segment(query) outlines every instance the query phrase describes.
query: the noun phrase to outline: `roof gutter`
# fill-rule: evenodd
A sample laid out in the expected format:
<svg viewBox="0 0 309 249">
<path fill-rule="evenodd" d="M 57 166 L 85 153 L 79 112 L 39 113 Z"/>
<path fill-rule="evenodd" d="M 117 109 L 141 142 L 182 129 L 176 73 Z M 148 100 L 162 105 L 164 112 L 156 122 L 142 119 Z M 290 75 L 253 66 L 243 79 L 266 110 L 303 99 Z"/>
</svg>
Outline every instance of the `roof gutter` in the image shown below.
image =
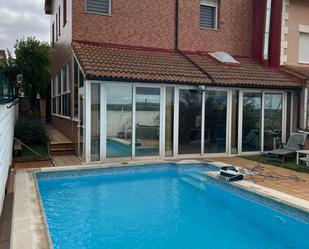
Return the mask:
<svg viewBox="0 0 309 249">
<path fill-rule="evenodd" d="M 210 79 L 212 84 L 214 84 L 216 83 L 214 78 L 206 71 L 201 67 L 193 60 L 187 55 L 179 49 L 179 0 L 175 0 L 175 50 L 181 55 L 186 58 L 188 62 L 197 68 Z"/>
</svg>

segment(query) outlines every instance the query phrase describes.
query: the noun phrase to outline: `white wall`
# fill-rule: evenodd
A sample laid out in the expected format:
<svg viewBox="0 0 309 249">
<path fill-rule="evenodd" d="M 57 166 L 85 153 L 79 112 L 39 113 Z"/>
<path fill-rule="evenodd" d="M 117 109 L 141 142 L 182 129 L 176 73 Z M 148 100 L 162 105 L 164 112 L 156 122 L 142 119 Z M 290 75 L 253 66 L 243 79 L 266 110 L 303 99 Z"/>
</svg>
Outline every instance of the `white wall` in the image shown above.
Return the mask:
<svg viewBox="0 0 309 249">
<path fill-rule="evenodd" d="M 12 162 L 12 152 L 14 132 L 14 126 L 16 118 L 17 105 L 12 106 L 9 110 L 7 107 L 11 104 L 0 104 L 0 214 L 2 209 L 6 183 L 7 181 L 9 167 Z"/>
</svg>

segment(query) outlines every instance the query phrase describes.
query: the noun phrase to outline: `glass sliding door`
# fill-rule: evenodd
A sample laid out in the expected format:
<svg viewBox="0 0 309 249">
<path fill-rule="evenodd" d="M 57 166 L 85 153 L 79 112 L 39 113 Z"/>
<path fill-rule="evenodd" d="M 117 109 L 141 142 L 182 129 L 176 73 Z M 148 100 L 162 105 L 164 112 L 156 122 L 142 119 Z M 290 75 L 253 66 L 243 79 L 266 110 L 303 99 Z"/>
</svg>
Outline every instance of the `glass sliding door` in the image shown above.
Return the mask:
<svg viewBox="0 0 309 249">
<path fill-rule="evenodd" d="M 107 134 L 106 149 L 106 154 L 107 158 L 131 157 L 132 149 L 132 85 L 125 86 L 123 85 L 107 85 L 106 88 L 106 122 L 107 126 L 106 130 Z"/>
<path fill-rule="evenodd" d="M 283 94 L 278 93 L 278 94 L 269 93 L 265 93 L 264 96 L 264 151 L 268 151 L 272 150 L 277 147 L 277 145 L 282 139 L 282 124 L 283 102 Z"/>
<path fill-rule="evenodd" d="M 262 109 L 262 94 L 257 92 L 243 92 L 243 106 L 242 129 L 242 152 L 252 152 L 261 150 L 261 131 Z"/>
<path fill-rule="evenodd" d="M 227 113 L 227 91 L 216 91 L 210 90 L 205 92 L 205 130 L 204 149 L 204 153 L 226 153 L 226 135 Z"/>
<path fill-rule="evenodd" d="M 178 149 L 178 154 L 201 154 L 201 125 L 202 119 L 201 121 L 202 115 L 202 93 L 199 91 L 188 89 L 179 89 L 179 114 Z"/>
<path fill-rule="evenodd" d="M 78 127 L 79 129 L 78 142 L 79 140 L 78 147 L 79 153 L 78 151 L 79 156 L 83 161 L 84 159 L 84 100 L 83 95 L 79 95 L 79 125 Z"/>
<path fill-rule="evenodd" d="M 100 118 L 100 84 L 96 83 L 92 83 L 91 86 L 91 161 L 100 161 L 100 129 L 101 125 Z"/>
<path fill-rule="evenodd" d="M 165 115 L 165 156 L 170 157 L 174 156 L 173 155 L 173 138 L 174 138 L 173 134 L 174 128 L 173 130 L 174 124 L 174 87 L 166 87 L 166 96 Z"/>
<path fill-rule="evenodd" d="M 239 90 L 232 90 L 232 99 L 231 118 L 231 154 L 238 154 L 238 132 L 239 110 Z"/>
<path fill-rule="evenodd" d="M 135 101 L 136 99 L 135 122 L 135 139 L 136 137 L 135 146 L 135 156 L 158 156 L 159 154 L 160 143 L 159 139 L 160 135 L 160 88 L 140 87 L 136 87 L 136 94 Z"/>
</svg>

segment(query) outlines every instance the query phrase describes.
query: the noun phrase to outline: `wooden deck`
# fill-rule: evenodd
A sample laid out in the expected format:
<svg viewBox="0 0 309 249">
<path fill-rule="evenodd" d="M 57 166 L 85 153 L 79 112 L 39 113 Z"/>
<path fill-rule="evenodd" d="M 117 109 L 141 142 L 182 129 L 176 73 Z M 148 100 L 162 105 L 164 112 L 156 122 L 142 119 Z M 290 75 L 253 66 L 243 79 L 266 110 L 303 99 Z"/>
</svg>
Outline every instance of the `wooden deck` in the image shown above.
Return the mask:
<svg viewBox="0 0 309 249">
<path fill-rule="evenodd" d="M 66 137 L 59 131 L 53 127 L 52 126 L 48 126 L 47 128 L 47 132 L 49 136 L 51 144 L 52 143 L 70 143 L 73 142 Z"/>
<path fill-rule="evenodd" d="M 48 133 L 50 137 L 50 141 L 51 159 L 55 166 L 70 166 L 81 165 L 83 164 L 75 154 L 74 156 L 74 143 L 66 137 L 59 131 L 53 127 L 49 126 L 48 129 Z"/>
<path fill-rule="evenodd" d="M 53 156 L 52 159 L 56 167 L 59 166 L 79 166 L 84 165 L 82 161 L 80 161 L 80 160 L 77 156 L 73 155 L 65 155 L 61 156 Z"/>
</svg>

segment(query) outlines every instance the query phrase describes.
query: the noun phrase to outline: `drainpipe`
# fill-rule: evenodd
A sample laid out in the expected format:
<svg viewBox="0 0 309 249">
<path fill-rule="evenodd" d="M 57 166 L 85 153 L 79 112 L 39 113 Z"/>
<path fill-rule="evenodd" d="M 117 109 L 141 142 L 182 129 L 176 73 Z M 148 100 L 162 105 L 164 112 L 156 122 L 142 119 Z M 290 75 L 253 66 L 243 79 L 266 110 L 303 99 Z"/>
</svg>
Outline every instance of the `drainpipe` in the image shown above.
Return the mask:
<svg viewBox="0 0 309 249">
<path fill-rule="evenodd" d="M 191 64 L 196 67 L 211 80 L 211 83 L 215 84 L 215 81 L 213 77 L 188 56 L 179 49 L 179 0 L 175 0 L 175 50 L 181 55 L 187 59 L 190 63 Z"/>
</svg>

